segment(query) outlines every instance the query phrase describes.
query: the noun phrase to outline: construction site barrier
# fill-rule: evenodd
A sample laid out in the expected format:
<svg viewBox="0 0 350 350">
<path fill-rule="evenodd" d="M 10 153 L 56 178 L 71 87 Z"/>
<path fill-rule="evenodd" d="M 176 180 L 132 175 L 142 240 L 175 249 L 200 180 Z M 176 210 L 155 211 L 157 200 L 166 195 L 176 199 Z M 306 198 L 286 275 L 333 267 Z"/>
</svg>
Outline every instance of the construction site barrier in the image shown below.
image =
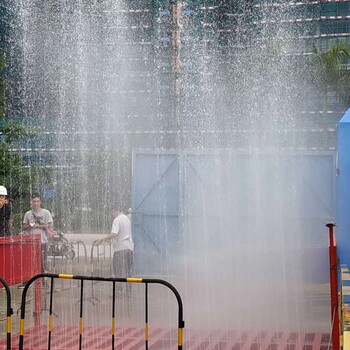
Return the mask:
<svg viewBox="0 0 350 350">
<path fill-rule="evenodd" d="M 83 248 L 84 254 L 83 259 L 84 257 L 84 262 L 86 262 L 87 264 L 88 259 L 87 254 L 87 250 L 86 246 L 84 242 L 80 240 L 76 241 L 72 241 L 71 244 L 75 247 L 76 245 L 76 257 L 78 262 L 80 262 L 80 246 L 84 247 Z"/>
<path fill-rule="evenodd" d="M 350 274 L 349 269 L 347 265 L 341 265 L 340 271 L 340 334 L 341 346 L 343 350 L 350 350 Z"/>
<path fill-rule="evenodd" d="M 6 312 L 7 316 L 7 320 L 6 333 L 7 337 L 6 348 L 7 350 L 11 350 L 11 341 L 12 321 L 11 319 L 13 312 L 11 304 L 11 294 L 10 289 L 8 285 L 5 280 L 1 277 L 0 278 L 0 282 L 3 286 L 5 288 L 7 300 Z"/>
<path fill-rule="evenodd" d="M 109 275 L 112 275 L 112 262 L 113 256 L 112 243 L 110 242 L 99 244 L 98 243 L 99 240 L 95 240 L 92 245 L 90 254 L 91 272 L 91 276 L 100 276 L 106 274 L 102 272 L 106 267 L 109 271 Z M 96 259 L 96 265 L 94 263 Z"/>
<path fill-rule="evenodd" d="M 141 283 L 145 284 L 145 349 L 148 350 L 149 333 L 148 314 L 148 284 L 160 284 L 165 286 L 172 291 L 176 298 L 178 305 L 178 350 L 182 349 L 183 343 L 183 330 L 184 326 L 183 313 L 183 304 L 180 294 L 174 286 L 168 282 L 160 279 L 128 278 L 108 278 L 89 276 L 84 276 L 64 274 L 38 274 L 30 279 L 23 290 L 21 302 L 20 336 L 19 341 L 19 350 L 24 350 L 24 344 L 25 323 L 26 299 L 28 289 L 33 282 L 40 278 L 50 278 L 50 291 L 49 314 L 48 337 L 48 350 L 51 350 L 51 335 L 53 323 L 52 321 L 53 309 L 54 279 L 69 279 L 80 280 L 80 308 L 79 331 L 79 350 L 82 350 L 83 340 L 83 311 L 84 281 L 98 281 L 111 282 L 113 285 L 112 310 L 111 327 L 112 349 L 115 350 L 115 331 L 116 299 L 116 282 L 129 283 Z"/>
<path fill-rule="evenodd" d="M 41 236 L 37 234 L 23 234 L 23 235 L 3 237 L 0 238 L 0 276 L 5 279 L 9 286 L 20 283 L 27 280 L 32 277 L 32 276 L 41 272 Z"/>
</svg>

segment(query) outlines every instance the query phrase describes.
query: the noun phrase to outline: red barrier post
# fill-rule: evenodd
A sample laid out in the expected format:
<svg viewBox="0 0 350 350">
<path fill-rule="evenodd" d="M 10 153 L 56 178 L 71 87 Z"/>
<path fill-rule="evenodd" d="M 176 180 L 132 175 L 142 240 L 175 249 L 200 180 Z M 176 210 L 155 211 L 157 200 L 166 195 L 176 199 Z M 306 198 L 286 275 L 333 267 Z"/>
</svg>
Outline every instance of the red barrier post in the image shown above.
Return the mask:
<svg viewBox="0 0 350 350">
<path fill-rule="evenodd" d="M 1 237 L 0 240 L 0 276 L 7 281 L 8 285 L 12 285 L 27 281 L 35 275 L 41 273 L 41 236 L 37 234 L 24 234 L 24 235 Z M 40 323 L 41 308 L 42 292 L 42 284 L 41 280 L 35 282 L 34 289 L 34 296 L 35 300 L 34 311 L 34 324 L 39 327 Z"/>
<path fill-rule="evenodd" d="M 332 340 L 333 350 L 340 350 L 340 342 L 339 319 L 339 312 L 338 289 L 338 265 L 337 248 L 336 241 L 333 230 L 335 224 L 331 222 L 325 225 L 329 230 L 329 254 L 330 276 L 330 282 L 331 304 L 331 313 L 332 335 Z"/>
<path fill-rule="evenodd" d="M 12 285 L 27 281 L 33 276 L 41 272 L 41 239 L 40 235 L 23 235 L 4 237 L 0 237 L 0 276 L 5 279 L 8 285 Z"/>
</svg>

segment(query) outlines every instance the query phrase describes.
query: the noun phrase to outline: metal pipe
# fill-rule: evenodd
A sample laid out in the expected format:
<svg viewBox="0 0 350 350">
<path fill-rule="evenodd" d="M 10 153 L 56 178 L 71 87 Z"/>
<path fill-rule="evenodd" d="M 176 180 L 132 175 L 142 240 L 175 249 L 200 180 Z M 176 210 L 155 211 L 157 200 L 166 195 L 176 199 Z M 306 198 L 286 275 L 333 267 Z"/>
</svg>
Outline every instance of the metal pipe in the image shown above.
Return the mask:
<svg viewBox="0 0 350 350">
<path fill-rule="evenodd" d="M 11 350 L 11 342 L 12 322 L 12 316 L 13 312 L 11 304 L 11 294 L 10 289 L 8 285 L 5 280 L 1 277 L 0 278 L 0 282 L 3 286 L 5 288 L 7 299 L 7 305 L 6 309 L 7 317 L 7 328 L 6 326 L 7 342 L 6 349 L 9 350 Z"/>
<path fill-rule="evenodd" d="M 331 222 L 326 224 L 329 230 L 329 256 L 330 278 L 331 307 L 332 340 L 333 350 L 340 350 L 340 343 L 339 320 L 339 312 L 338 289 L 338 265 L 337 248 L 336 241 L 333 230 L 335 224 Z"/>
</svg>

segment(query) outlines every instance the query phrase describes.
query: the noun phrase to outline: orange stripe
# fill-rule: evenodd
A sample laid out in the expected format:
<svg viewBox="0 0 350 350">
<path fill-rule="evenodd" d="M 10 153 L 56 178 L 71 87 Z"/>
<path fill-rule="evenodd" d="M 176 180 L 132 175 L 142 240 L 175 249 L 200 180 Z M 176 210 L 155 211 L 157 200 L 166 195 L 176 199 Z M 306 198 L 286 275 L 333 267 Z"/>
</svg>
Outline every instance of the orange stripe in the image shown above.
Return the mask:
<svg viewBox="0 0 350 350">
<path fill-rule="evenodd" d="M 7 333 L 11 333 L 12 326 L 11 323 L 11 316 L 10 316 L 8 317 L 7 318 Z"/>
<path fill-rule="evenodd" d="M 20 335 L 24 336 L 24 319 L 21 319 L 20 322 Z"/>
<path fill-rule="evenodd" d="M 49 317 L 49 331 L 52 331 L 52 314 L 50 314 Z"/>
<path fill-rule="evenodd" d="M 178 346 L 182 346 L 183 338 L 183 330 L 184 329 L 180 328 L 178 330 Z"/>
<path fill-rule="evenodd" d="M 145 326 L 145 340 L 148 341 L 149 339 L 149 332 L 148 323 L 146 323 Z"/>
<path fill-rule="evenodd" d="M 137 283 L 141 283 L 142 282 L 142 278 L 127 278 L 127 280 L 126 278 L 127 282 Z"/>
<path fill-rule="evenodd" d="M 112 321 L 112 335 L 116 334 L 115 333 L 115 319 L 113 316 Z"/>
</svg>

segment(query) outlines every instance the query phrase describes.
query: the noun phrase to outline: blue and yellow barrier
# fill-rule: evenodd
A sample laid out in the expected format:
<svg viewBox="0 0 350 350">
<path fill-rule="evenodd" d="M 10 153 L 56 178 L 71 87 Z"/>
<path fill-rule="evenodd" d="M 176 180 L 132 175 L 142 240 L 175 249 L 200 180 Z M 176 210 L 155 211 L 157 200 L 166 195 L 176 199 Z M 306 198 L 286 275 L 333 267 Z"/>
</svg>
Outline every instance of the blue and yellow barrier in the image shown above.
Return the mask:
<svg viewBox="0 0 350 350">
<path fill-rule="evenodd" d="M 340 272 L 340 332 L 341 336 L 340 337 L 341 345 L 343 350 L 350 350 L 350 274 L 349 269 L 347 265 L 341 265 Z"/>
</svg>

